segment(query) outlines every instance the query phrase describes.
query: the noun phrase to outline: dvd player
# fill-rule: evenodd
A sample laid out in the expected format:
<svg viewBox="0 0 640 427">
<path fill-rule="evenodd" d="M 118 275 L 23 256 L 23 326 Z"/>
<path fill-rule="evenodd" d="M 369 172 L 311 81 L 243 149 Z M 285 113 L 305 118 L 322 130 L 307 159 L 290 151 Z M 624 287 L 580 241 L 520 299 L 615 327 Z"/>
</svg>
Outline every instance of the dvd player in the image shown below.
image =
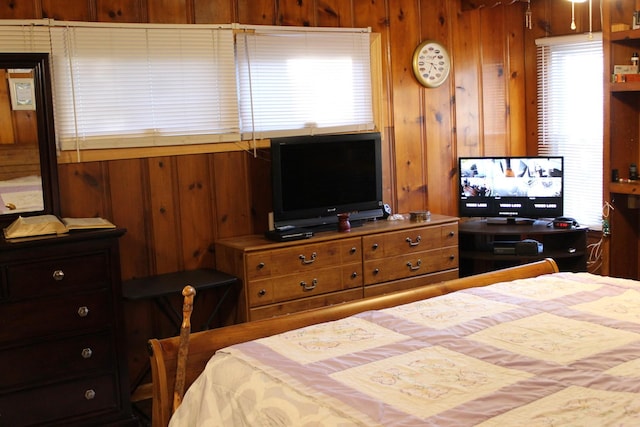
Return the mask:
<svg viewBox="0 0 640 427">
<path fill-rule="evenodd" d="M 313 231 L 303 228 L 290 228 L 286 227 L 282 229 L 270 230 L 265 233 L 265 237 L 270 240 L 279 242 L 290 241 L 305 239 L 309 238 L 313 236 Z"/>
</svg>

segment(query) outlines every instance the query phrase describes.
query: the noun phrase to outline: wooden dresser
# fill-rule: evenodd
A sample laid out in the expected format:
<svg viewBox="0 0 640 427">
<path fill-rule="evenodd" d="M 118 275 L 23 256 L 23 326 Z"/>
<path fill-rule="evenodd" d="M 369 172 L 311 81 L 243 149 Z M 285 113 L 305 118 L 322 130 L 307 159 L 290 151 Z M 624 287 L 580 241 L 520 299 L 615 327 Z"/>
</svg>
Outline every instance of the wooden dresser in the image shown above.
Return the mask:
<svg viewBox="0 0 640 427">
<path fill-rule="evenodd" d="M 78 232 L 71 234 L 0 243 L 0 360 L 0 426 L 44 425 L 137 425 L 131 414 L 120 299 L 120 274 L 118 240 L 125 229 Z"/>
<path fill-rule="evenodd" d="M 412 222 L 408 220 L 390 221 L 383 220 L 366 223 L 347 232 L 330 231 L 317 233 L 308 239 L 282 243 L 272 242 L 259 235 L 243 236 L 219 240 L 216 244 L 216 269 L 239 277 L 243 284 L 238 303 L 237 322 L 250 321 L 358 299 L 458 277 L 458 218 L 432 214 L 430 222 Z"/>
</svg>

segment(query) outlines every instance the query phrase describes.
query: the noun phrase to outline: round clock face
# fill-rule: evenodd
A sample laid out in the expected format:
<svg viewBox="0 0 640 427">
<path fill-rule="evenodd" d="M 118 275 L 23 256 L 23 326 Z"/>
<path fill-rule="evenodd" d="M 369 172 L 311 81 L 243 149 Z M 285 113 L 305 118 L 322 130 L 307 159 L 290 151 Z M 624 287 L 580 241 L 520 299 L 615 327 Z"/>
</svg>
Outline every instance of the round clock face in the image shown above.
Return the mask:
<svg viewBox="0 0 640 427">
<path fill-rule="evenodd" d="M 440 43 L 430 40 L 428 40 L 421 43 L 414 52 L 413 59 L 413 71 L 418 81 L 423 85 L 427 87 L 438 87 L 446 80 L 449 74 L 451 64 L 449 55 L 444 47 Z"/>
</svg>

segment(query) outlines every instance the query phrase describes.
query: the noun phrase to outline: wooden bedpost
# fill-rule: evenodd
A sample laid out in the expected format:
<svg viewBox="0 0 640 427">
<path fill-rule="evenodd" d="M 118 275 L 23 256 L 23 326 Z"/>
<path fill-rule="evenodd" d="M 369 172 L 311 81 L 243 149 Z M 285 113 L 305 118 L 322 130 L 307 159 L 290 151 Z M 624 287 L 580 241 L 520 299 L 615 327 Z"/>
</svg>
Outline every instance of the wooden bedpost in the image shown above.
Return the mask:
<svg viewBox="0 0 640 427">
<path fill-rule="evenodd" d="M 186 366 L 188 355 L 190 334 L 191 330 L 190 317 L 193 310 L 193 303 L 196 292 L 192 286 L 188 285 L 181 291 L 184 298 L 183 307 L 183 320 L 180 331 L 180 338 L 178 350 L 178 363 L 176 371 L 176 375 L 173 399 L 172 413 L 175 412 L 182 402 L 184 391 L 186 371 Z"/>
</svg>

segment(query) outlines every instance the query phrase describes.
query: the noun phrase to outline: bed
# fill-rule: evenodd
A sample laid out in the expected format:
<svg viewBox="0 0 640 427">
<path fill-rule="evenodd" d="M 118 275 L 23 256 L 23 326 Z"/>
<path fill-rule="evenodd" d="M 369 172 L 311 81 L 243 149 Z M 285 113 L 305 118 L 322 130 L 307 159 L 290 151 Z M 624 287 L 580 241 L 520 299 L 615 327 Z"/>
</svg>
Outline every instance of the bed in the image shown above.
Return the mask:
<svg viewBox="0 0 640 427">
<path fill-rule="evenodd" d="M 581 273 L 559 273 L 553 259 L 320 309 L 188 335 L 188 303 L 182 336 L 150 341 L 152 352 L 153 399 L 153 424 L 177 426 L 222 425 L 322 425 L 341 426 L 480 425 L 484 426 L 525 425 L 640 425 L 640 282 Z M 178 409 L 171 417 L 175 379 Z M 187 390 L 182 399 L 183 383 Z"/>
<path fill-rule="evenodd" d="M 40 176 L 32 175 L 5 180 L 0 181 L 0 214 L 41 211 L 44 209 L 42 181 Z"/>
</svg>

